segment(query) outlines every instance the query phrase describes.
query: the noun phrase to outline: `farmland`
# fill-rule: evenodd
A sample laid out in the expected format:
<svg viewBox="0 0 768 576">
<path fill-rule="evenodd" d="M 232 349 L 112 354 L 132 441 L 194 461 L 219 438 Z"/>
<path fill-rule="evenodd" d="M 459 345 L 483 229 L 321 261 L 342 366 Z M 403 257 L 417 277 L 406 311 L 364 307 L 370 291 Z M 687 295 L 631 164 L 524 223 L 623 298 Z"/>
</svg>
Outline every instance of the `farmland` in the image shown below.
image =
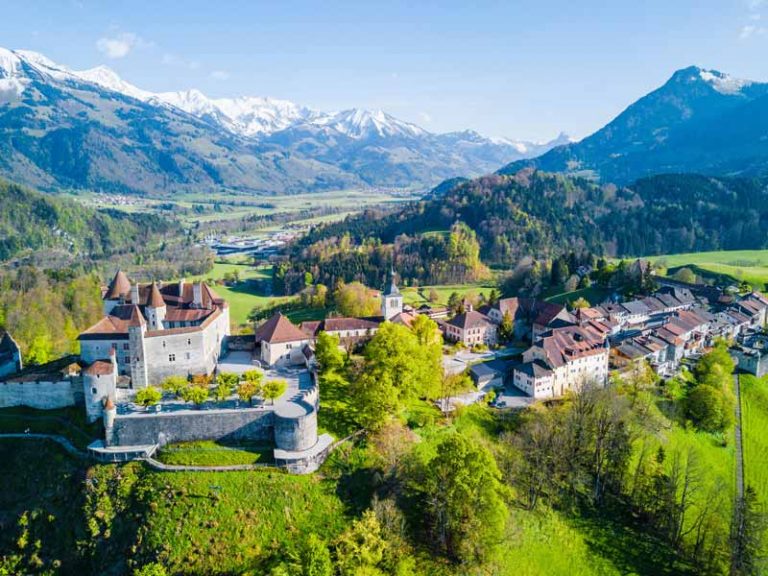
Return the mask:
<svg viewBox="0 0 768 576">
<path fill-rule="evenodd" d="M 650 261 L 664 266 L 668 269 L 676 269 L 682 267 L 689 267 L 699 275 L 715 277 L 719 275 L 726 276 L 738 282 L 745 281 L 751 284 L 758 289 L 765 290 L 768 283 L 768 250 L 741 250 L 737 251 L 725 251 L 690 253 L 648 257 Z"/>
</svg>

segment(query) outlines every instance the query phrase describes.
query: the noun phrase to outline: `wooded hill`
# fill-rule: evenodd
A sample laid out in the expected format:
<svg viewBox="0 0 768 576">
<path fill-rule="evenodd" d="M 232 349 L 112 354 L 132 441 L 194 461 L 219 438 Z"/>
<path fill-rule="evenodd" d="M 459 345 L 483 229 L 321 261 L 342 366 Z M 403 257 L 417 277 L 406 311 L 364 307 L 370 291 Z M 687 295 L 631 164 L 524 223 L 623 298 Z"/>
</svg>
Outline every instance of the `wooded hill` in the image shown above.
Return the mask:
<svg viewBox="0 0 768 576">
<path fill-rule="evenodd" d="M 296 245 L 289 263 L 282 272 L 288 292 L 296 290 L 297 280 L 309 271 L 317 281 L 332 283 L 337 280 L 365 280 L 375 285 L 383 278 L 394 254 L 399 272 L 406 281 L 433 283 L 473 280 L 473 271 L 451 266 L 449 229 L 459 221 L 475 233 L 482 262 L 495 267 L 511 267 L 525 257 L 550 258 L 572 251 L 619 257 L 714 250 L 759 249 L 768 246 L 768 179 L 717 178 L 691 174 L 660 175 L 642 179 L 626 187 L 595 183 L 589 180 L 525 169 L 513 175 L 494 175 L 463 182 L 389 215 L 372 210 L 344 221 L 316 228 Z"/>
<path fill-rule="evenodd" d="M 11 259 L 26 252 L 44 249 L 62 251 L 71 254 L 91 258 L 102 258 L 118 252 L 130 251 L 132 247 L 145 244 L 149 241 L 169 233 L 177 234 L 181 229 L 173 221 L 147 214 L 131 214 L 116 210 L 95 210 L 68 199 L 46 195 L 22 186 L 0 179 L 0 261 Z"/>
</svg>

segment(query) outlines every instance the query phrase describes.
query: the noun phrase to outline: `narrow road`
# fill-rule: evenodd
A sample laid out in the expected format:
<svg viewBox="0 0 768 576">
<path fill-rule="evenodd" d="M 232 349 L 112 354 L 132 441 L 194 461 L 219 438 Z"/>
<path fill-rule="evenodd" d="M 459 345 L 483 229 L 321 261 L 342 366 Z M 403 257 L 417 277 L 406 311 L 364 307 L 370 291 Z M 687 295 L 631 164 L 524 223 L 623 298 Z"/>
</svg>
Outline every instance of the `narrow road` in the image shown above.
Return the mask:
<svg viewBox="0 0 768 576">
<path fill-rule="evenodd" d="M 0 434 L 0 440 L 7 439 L 43 439 L 50 440 L 59 444 L 65 451 L 74 456 L 81 459 L 89 459 L 89 454 L 78 449 L 64 436 L 52 434 L 30 433 L 6 433 L 4 434 Z"/>
<path fill-rule="evenodd" d="M 740 382 L 738 374 L 733 374 L 736 399 L 735 408 L 735 442 L 736 464 L 736 498 L 738 503 L 742 500 L 744 493 L 744 467 L 743 456 L 742 433 L 741 403 L 740 386 Z"/>
</svg>

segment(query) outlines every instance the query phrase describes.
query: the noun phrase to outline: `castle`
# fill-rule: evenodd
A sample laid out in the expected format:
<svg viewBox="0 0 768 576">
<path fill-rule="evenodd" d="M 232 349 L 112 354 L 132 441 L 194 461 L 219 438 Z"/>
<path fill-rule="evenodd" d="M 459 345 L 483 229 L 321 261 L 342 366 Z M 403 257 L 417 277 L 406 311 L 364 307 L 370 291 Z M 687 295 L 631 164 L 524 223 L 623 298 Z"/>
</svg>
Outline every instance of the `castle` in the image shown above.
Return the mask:
<svg viewBox="0 0 768 576">
<path fill-rule="evenodd" d="M 80 358 L 85 367 L 83 371 L 86 380 L 86 406 L 92 419 L 101 414 L 101 405 L 106 397 L 114 398 L 116 386 L 136 390 L 161 381 L 171 375 L 188 376 L 213 372 L 224 349 L 226 338 L 229 334 L 229 311 L 227 303 L 202 282 L 189 283 L 182 281 L 161 285 L 155 282 L 143 285 L 132 283 L 122 271 L 117 271 L 103 297 L 104 318 L 80 334 Z"/>
</svg>

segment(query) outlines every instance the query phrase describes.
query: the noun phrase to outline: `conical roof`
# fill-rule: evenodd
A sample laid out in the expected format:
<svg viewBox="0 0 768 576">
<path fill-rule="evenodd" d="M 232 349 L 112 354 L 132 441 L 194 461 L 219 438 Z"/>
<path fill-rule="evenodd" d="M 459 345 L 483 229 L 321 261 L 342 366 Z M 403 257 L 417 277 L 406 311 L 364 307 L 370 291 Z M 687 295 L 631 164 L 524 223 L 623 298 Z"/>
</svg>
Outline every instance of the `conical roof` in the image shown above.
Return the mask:
<svg viewBox="0 0 768 576">
<path fill-rule="evenodd" d="M 384 289 L 383 296 L 397 296 L 401 294 L 395 282 L 395 273 L 394 269 L 391 269 Z"/>
<path fill-rule="evenodd" d="M 166 305 L 161 293 L 155 281 L 150 285 L 150 293 L 148 301 L 148 306 L 152 308 L 158 308 L 163 307 Z"/>
<path fill-rule="evenodd" d="M 118 300 L 120 297 L 129 293 L 131 288 L 130 282 L 125 273 L 120 270 L 118 270 L 112 280 L 104 297 L 105 300 Z"/>
<path fill-rule="evenodd" d="M 138 307 L 139 306 L 133 305 L 131 310 L 131 314 L 130 319 L 128 325 L 130 327 L 141 326 L 146 324 L 146 321 Z"/>
</svg>

